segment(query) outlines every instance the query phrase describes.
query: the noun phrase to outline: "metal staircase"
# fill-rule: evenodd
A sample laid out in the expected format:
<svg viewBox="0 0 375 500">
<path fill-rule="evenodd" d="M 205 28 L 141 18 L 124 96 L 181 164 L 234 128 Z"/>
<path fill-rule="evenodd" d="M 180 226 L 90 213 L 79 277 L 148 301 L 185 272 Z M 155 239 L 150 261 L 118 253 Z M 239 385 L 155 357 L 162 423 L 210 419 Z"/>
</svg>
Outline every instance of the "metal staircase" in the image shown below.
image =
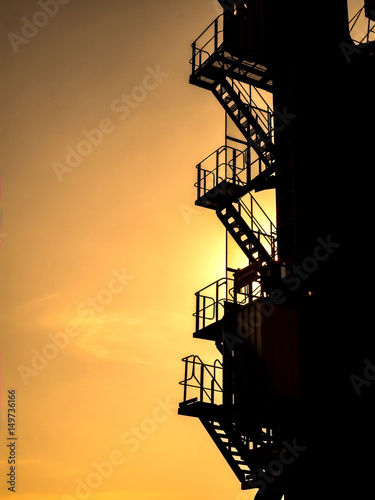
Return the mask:
<svg viewBox="0 0 375 500">
<path fill-rule="evenodd" d="M 192 59 L 191 57 L 192 72 L 190 78 L 190 83 L 206 89 L 211 90 L 217 81 L 221 79 L 224 74 L 230 78 L 234 78 L 245 83 L 253 84 L 264 90 L 272 91 L 273 83 L 267 67 L 255 60 L 246 60 L 240 54 L 233 52 L 233 45 L 229 36 L 232 26 L 235 21 L 233 14 L 227 12 L 217 17 L 206 29 L 192 44 Z"/>
<path fill-rule="evenodd" d="M 224 406 L 215 405 L 211 405 L 207 403 L 201 403 L 195 399 L 186 403 L 181 403 L 179 409 L 179 414 L 198 417 L 205 429 L 232 470 L 241 484 L 241 489 L 251 489 L 251 483 L 248 479 L 252 472 L 249 463 L 249 457 L 250 453 L 246 448 L 241 437 L 236 431 L 235 426 L 230 419 Z M 253 458 L 251 461 L 256 468 L 256 462 Z"/>
<path fill-rule="evenodd" d="M 274 146 L 272 138 L 273 132 L 273 114 L 269 107 L 262 109 L 252 100 L 248 93 L 240 83 L 233 80 L 226 79 L 219 82 L 212 91 L 214 95 L 223 107 L 227 114 L 232 120 L 246 141 L 248 154 L 250 158 L 256 157 L 251 162 L 258 161 L 259 165 L 258 177 L 254 176 L 248 186 L 248 191 L 252 189 L 260 190 L 273 187 L 270 183 L 266 183 L 274 173 L 276 169 Z"/>
<path fill-rule="evenodd" d="M 243 85 L 233 79 L 225 78 L 218 82 L 216 86 L 212 90 L 213 93 L 237 127 L 251 147 L 253 147 L 260 156 L 266 167 L 270 167 L 273 160 L 274 146 L 272 140 L 273 112 L 264 100 L 264 105 L 265 109 L 260 108 L 251 97 Z"/>
<path fill-rule="evenodd" d="M 228 144 L 228 135 L 225 144 L 197 165 L 197 192 L 196 205 L 214 210 L 218 218 L 253 267 L 251 283 L 239 288 L 233 279 L 226 277 L 211 284 L 196 293 L 196 321 L 194 337 L 214 341 L 221 353 L 226 322 L 239 307 L 247 305 L 254 300 L 255 293 L 265 296 L 261 282 L 261 267 L 272 263 L 277 256 L 276 228 L 249 192 L 272 188 L 277 166 L 274 142 L 274 113 L 258 89 L 272 93 L 273 82 L 268 68 L 254 59 L 245 60 L 232 44 L 233 29 L 238 22 L 233 13 L 226 12 L 211 23 L 208 27 L 192 44 L 192 51 L 190 83 L 211 91 L 237 129 L 243 139 L 231 138 L 239 147 L 233 147 Z M 245 423 L 236 412 L 232 391 L 227 384 L 223 389 L 223 367 L 219 360 L 210 365 L 204 364 L 198 356 L 189 356 L 183 359 L 185 363 L 185 378 L 180 384 L 184 386 L 184 397 L 179 407 L 179 414 L 198 418 L 240 482 L 242 489 L 257 488 L 256 472 L 268 466 L 278 448 L 276 441 L 277 431 L 264 421 L 264 415 L 249 415 Z M 270 226 L 266 232 L 255 216 L 255 210 Z M 244 196 L 249 196 L 249 208 L 244 201 Z"/>
<path fill-rule="evenodd" d="M 260 240 L 261 235 L 271 240 L 272 236 L 261 233 L 261 229 L 255 230 L 249 227 L 241 215 L 239 210 L 232 204 L 223 207 L 216 212 L 219 219 L 244 253 L 248 258 L 250 263 L 259 262 L 268 262 L 272 257 L 263 246 Z M 239 208 L 246 206 L 241 202 L 237 204 Z M 255 218 L 251 218 L 257 223 L 257 228 L 262 228 L 258 224 Z M 272 241 L 271 246 L 272 248 L 274 246 Z"/>
<path fill-rule="evenodd" d="M 246 459 L 246 450 L 242 442 L 235 433 L 231 427 L 229 420 L 219 416 L 216 421 L 207 418 L 201 417 L 200 420 L 208 433 L 242 485 L 246 486 L 246 479 L 251 474 L 251 470 Z"/>
<path fill-rule="evenodd" d="M 222 375 L 222 365 L 218 360 L 212 365 L 204 364 L 198 356 L 192 355 L 182 359 L 185 363 L 185 378 L 180 384 L 184 386 L 184 400 L 180 403 L 178 413 L 181 415 L 197 417 L 200 421 L 241 484 L 243 490 L 258 487 L 257 472 L 266 468 L 280 447 L 276 442 L 271 428 L 262 428 L 260 423 L 253 422 L 251 436 L 244 435 L 240 427 L 239 421 L 231 405 L 214 403 L 218 399 L 222 400 L 223 395 L 222 383 L 220 379 Z M 195 397 L 190 398 L 189 388 L 194 390 Z"/>
<path fill-rule="evenodd" d="M 234 8 L 233 12 L 225 12 L 211 23 L 208 27 L 192 44 L 192 72 L 190 78 L 190 83 L 211 91 L 224 109 L 227 116 L 237 129 L 243 139 L 233 138 L 226 135 L 226 140 L 235 141 L 238 147 L 234 148 L 226 144 L 197 165 L 197 205 L 215 210 L 217 217 L 251 263 L 268 263 L 276 258 L 276 228 L 271 224 L 270 233 L 266 233 L 256 219 L 251 209 L 247 209 L 243 201 L 245 195 L 250 194 L 252 204 L 254 203 L 250 191 L 259 191 L 275 187 L 275 174 L 277 167 L 277 161 L 275 153 L 274 136 L 276 115 L 260 91 L 272 91 L 272 79 L 267 67 L 256 59 L 255 52 L 247 51 L 246 60 L 237 44 L 237 33 L 247 29 Z"/>
<path fill-rule="evenodd" d="M 272 81 L 266 67 L 254 61 L 245 60 L 238 55 L 231 44 L 232 39 L 227 34 L 238 21 L 233 14 L 226 12 L 215 20 L 192 44 L 193 55 L 191 60 L 192 68 L 190 83 L 211 91 L 221 105 L 244 139 L 237 144 L 243 143 L 242 154 L 246 154 L 245 163 L 241 171 L 246 171 L 246 180 L 243 175 L 239 183 L 235 169 L 235 165 L 226 162 L 226 169 L 232 169 L 233 177 L 222 179 L 222 184 L 217 186 L 216 197 L 215 201 L 202 206 L 218 209 L 237 197 L 237 199 L 250 190 L 260 191 L 274 187 L 274 176 L 277 166 L 275 156 L 274 136 L 275 118 L 273 111 L 260 92 L 260 90 L 272 91 Z M 206 170 L 202 180 L 199 171 L 198 183 L 207 180 L 208 172 L 214 172 Z M 197 204 L 202 203 L 200 192 L 197 199 Z"/>
<path fill-rule="evenodd" d="M 251 51 L 247 53 L 246 61 L 236 46 L 234 33 L 244 28 L 234 9 L 232 13 L 226 12 L 214 20 L 208 27 L 192 44 L 193 55 L 191 60 L 192 68 L 190 83 L 211 91 L 223 108 L 243 139 L 229 137 L 226 133 L 226 139 L 236 143 L 237 147 L 233 147 L 226 144 L 210 155 L 197 165 L 197 192 L 196 205 L 214 210 L 228 233 L 247 258 L 249 265 L 256 264 L 257 270 L 252 273 L 252 281 L 245 293 L 245 302 L 256 296 L 263 296 L 261 267 L 270 264 L 277 259 L 276 228 L 251 195 L 251 191 L 259 191 L 275 187 L 277 163 L 274 141 L 275 122 L 277 118 L 261 91 L 272 91 L 272 79 L 267 68 L 259 62 Z M 232 301 L 227 292 L 225 300 L 219 301 L 198 292 L 196 313 L 198 338 L 205 338 L 217 341 L 221 330 L 219 310 L 225 315 L 229 311 L 226 305 Z M 253 209 L 256 205 L 260 209 L 262 218 L 266 218 L 270 229 L 266 232 L 255 216 Z M 244 300 L 237 301 L 242 291 L 235 289 L 232 297 L 234 306 L 242 304 Z M 250 209 L 244 201 L 244 196 L 250 196 Z"/>
</svg>

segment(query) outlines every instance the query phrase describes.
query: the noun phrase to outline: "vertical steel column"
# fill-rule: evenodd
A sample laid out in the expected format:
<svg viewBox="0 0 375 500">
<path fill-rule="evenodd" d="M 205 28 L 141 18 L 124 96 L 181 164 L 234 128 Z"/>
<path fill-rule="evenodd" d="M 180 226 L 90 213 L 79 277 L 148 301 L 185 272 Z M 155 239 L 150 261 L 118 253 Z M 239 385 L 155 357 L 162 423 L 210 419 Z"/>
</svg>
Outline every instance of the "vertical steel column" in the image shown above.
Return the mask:
<svg viewBox="0 0 375 500">
<path fill-rule="evenodd" d="M 194 41 L 192 45 L 192 72 L 194 75 L 196 68 L 196 63 L 195 59 L 196 55 L 196 42 Z"/>
<path fill-rule="evenodd" d="M 199 331 L 199 314 L 200 314 L 199 310 L 200 300 L 199 293 L 196 293 L 196 321 L 195 330 L 196 332 Z"/>
<path fill-rule="evenodd" d="M 204 367 L 203 363 L 201 363 L 200 368 L 200 401 L 203 402 L 204 396 Z"/>
<path fill-rule="evenodd" d="M 187 385 L 188 367 L 188 359 L 185 359 L 185 370 L 184 387 L 184 402 L 186 402 L 187 398 Z"/>
</svg>

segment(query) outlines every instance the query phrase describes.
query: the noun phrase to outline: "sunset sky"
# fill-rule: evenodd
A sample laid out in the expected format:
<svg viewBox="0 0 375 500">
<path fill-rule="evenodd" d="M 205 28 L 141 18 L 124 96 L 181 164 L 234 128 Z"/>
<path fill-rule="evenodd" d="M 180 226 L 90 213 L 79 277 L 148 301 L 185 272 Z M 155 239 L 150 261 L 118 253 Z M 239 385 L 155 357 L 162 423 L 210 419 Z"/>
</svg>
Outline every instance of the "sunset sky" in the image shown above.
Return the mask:
<svg viewBox="0 0 375 500">
<path fill-rule="evenodd" d="M 148 1 L 104 0 L 3 0 L 0 4 L 1 34 L 1 211 L 0 288 L 1 368 L 0 496 L 11 496 L 7 489 L 9 446 L 7 423 L 8 390 L 16 389 L 16 491 L 18 500 L 61 500 L 91 498 L 95 500 L 204 500 L 252 500 L 253 493 L 241 492 L 239 483 L 198 420 L 177 415 L 178 402 L 182 399 L 182 357 L 195 353 L 210 362 L 218 353 L 211 343 L 192 339 L 195 291 L 225 275 L 225 233 L 212 212 L 195 207 L 195 165 L 224 143 L 224 113 L 211 94 L 188 84 L 190 44 L 219 13 L 217 0 Z"/>
</svg>

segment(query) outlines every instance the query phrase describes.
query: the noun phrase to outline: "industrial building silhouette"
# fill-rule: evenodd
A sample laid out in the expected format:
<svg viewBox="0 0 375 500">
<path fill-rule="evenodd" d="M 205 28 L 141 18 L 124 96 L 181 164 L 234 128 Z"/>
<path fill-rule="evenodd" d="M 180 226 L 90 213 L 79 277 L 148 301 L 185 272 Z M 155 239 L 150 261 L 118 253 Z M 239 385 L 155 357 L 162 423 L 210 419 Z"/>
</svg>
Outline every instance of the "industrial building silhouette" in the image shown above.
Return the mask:
<svg viewBox="0 0 375 500">
<path fill-rule="evenodd" d="M 190 84 L 210 91 L 225 111 L 225 144 L 197 165 L 197 205 L 208 209 L 222 222 L 229 244 L 238 248 L 246 263 L 237 267 L 227 257 L 225 275 L 196 293 L 195 337 L 216 343 L 219 360 L 206 365 L 197 354 L 184 358 L 183 400 L 179 407 L 179 414 L 198 418 L 237 477 L 241 489 L 256 489 L 256 499 L 279 500 L 362 498 L 374 497 L 375 354 L 372 323 L 374 279 L 372 248 L 373 179 L 375 131 L 375 46 L 371 36 L 375 15 L 375 1 L 367 1 L 354 19 L 349 19 L 347 0 L 304 2 L 293 0 L 219 0 L 223 12 L 192 44 Z M 276 221 L 266 214 L 256 198 L 267 190 L 275 195 Z M 367 28 L 360 40 L 353 40 L 353 25 L 361 18 Z"/>
</svg>

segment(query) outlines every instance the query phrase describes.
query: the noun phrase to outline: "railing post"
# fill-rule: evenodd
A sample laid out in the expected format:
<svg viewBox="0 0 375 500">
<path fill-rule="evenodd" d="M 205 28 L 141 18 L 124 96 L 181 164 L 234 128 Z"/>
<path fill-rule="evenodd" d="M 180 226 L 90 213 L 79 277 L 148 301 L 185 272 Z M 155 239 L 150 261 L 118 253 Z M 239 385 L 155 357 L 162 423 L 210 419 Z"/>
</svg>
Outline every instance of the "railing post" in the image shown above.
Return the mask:
<svg viewBox="0 0 375 500">
<path fill-rule="evenodd" d="M 196 329 L 195 327 L 196 332 L 199 331 L 199 313 L 200 315 L 199 308 L 199 304 L 200 300 L 199 293 L 200 292 L 196 293 Z"/>
<path fill-rule="evenodd" d="M 185 370 L 184 387 L 184 400 L 182 401 L 186 402 L 187 398 L 187 386 L 188 368 L 188 359 L 185 359 Z"/>
<path fill-rule="evenodd" d="M 216 18 L 214 24 L 215 33 L 214 36 L 214 51 L 216 52 L 218 48 L 218 18 Z"/>
<path fill-rule="evenodd" d="M 201 187 L 201 164 L 200 162 L 197 166 L 197 174 L 198 178 L 197 187 L 197 199 L 201 198 L 200 197 Z"/>
<path fill-rule="evenodd" d="M 214 320 L 217 321 L 219 316 L 219 281 L 217 281 L 216 284 L 216 293 L 215 316 Z"/>
<path fill-rule="evenodd" d="M 215 167 L 216 175 L 216 181 L 214 178 L 214 183 L 213 188 L 216 188 L 218 184 L 219 174 L 220 155 L 220 152 L 218 148 L 216 151 L 216 169 Z"/>
<path fill-rule="evenodd" d="M 196 65 L 195 56 L 196 58 L 196 42 L 194 41 L 192 45 L 192 71 L 193 75 L 195 73 Z"/>
<path fill-rule="evenodd" d="M 202 362 L 200 370 L 200 401 L 203 402 L 204 396 L 204 366 Z"/>
<path fill-rule="evenodd" d="M 246 152 L 246 156 L 245 161 L 246 161 L 247 179 L 247 184 L 250 184 L 251 180 L 251 166 L 250 151 L 250 147 L 247 147 Z"/>
<path fill-rule="evenodd" d="M 253 198 L 251 194 L 250 195 L 250 205 L 251 221 L 251 230 L 254 230 L 254 215 Z"/>
<path fill-rule="evenodd" d="M 203 297 L 203 318 L 202 328 L 206 328 L 206 306 L 207 308 L 206 301 L 207 298 L 204 294 Z"/>
</svg>

